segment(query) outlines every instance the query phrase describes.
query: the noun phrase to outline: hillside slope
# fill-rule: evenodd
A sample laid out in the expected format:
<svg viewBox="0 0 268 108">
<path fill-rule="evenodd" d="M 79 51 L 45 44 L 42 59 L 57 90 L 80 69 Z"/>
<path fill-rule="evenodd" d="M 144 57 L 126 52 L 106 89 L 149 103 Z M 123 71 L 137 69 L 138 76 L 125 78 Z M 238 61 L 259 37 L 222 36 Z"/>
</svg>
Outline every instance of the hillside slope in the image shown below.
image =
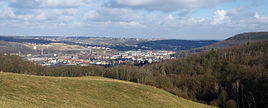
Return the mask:
<svg viewBox="0 0 268 108">
<path fill-rule="evenodd" d="M 30 52 L 34 53 L 38 53 L 38 52 L 31 49 L 27 47 L 20 43 L 13 42 L 9 42 L 3 41 L 0 39 L 0 53 L 18 53 L 20 52 L 26 54 Z"/>
<path fill-rule="evenodd" d="M 144 47 L 155 50 L 169 50 L 176 51 L 187 50 L 195 48 L 198 48 L 204 46 L 210 45 L 215 43 L 219 41 L 211 40 L 177 40 L 171 39 L 169 40 L 160 40 L 144 42 L 139 43 L 138 46 Z"/>
<path fill-rule="evenodd" d="M 147 107 L 175 107 L 190 108 L 188 107 L 205 108 L 210 106 L 197 103 L 180 98 L 177 97 L 163 90 L 159 89 L 153 87 L 140 84 L 117 80 L 99 77 L 78 77 L 74 78 L 60 77 L 47 77 L 27 75 L 0 72 L 0 107 L 62 107 Z"/>
<path fill-rule="evenodd" d="M 257 41 L 264 40 L 268 39 L 268 32 L 251 32 L 247 33 L 244 33 L 238 34 L 223 41 L 210 45 L 207 47 L 211 49 L 212 48 L 216 48 L 216 49 L 218 48 L 227 47 L 239 45 L 244 44 L 248 42 L 253 42 Z"/>
<path fill-rule="evenodd" d="M 242 45 L 248 43 L 248 42 L 252 43 L 263 40 L 267 40 L 268 38 L 268 32 L 250 32 L 246 33 L 243 33 L 235 35 L 225 40 L 217 42 L 216 43 L 201 47 L 189 50 L 181 51 L 176 54 L 176 56 L 180 57 L 184 57 L 188 55 L 197 53 L 201 52 L 205 52 L 211 50 L 212 48 L 216 49 L 225 48 L 236 46 Z"/>
</svg>

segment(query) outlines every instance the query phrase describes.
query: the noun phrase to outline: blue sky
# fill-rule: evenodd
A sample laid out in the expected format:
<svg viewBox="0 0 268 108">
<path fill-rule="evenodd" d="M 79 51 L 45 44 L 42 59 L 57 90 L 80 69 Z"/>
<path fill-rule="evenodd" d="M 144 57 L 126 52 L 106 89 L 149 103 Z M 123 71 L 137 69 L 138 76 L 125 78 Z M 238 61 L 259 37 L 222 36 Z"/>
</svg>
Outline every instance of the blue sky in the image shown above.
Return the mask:
<svg viewBox="0 0 268 108">
<path fill-rule="evenodd" d="M 268 31 L 268 0 L 0 0 L 0 35 L 41 36 L 54 36 L 89 36 L 112 37 L 147 38 L 183 39 L 214 39 L 221 40 L 242 32 Z"/>
</svg>

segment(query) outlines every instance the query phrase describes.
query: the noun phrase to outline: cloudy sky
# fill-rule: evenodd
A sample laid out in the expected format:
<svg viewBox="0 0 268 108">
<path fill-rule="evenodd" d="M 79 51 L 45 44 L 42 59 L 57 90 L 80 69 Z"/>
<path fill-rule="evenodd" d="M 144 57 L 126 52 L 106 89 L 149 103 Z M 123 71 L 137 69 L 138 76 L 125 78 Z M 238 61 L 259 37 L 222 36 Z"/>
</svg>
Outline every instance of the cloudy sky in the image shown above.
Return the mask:
<svg viewBox="0 0 268 108">
<path fill-rule="evenodd" d="M 238 33 L 244 32 L 261 31 L 268 31 L 268 0 L 0 0 L 0 35 L 26 35 L 44 36 L 48 35 L 67 36 L 90 36 L 113 37 L 151 38 L 164 38 L 187 39 L 224 39 Z"/>
</svg>

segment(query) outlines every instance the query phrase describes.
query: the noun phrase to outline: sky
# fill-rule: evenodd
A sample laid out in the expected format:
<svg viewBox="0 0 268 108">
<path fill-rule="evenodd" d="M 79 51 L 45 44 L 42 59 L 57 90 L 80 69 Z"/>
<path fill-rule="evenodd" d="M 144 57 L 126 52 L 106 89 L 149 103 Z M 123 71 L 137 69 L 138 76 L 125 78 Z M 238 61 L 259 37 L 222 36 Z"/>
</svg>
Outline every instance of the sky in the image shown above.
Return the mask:
<svg viewBox="0 0 268 108">
<path fill-rule="evenodd" d="M 245 32 L 253 32 L 268 31 L 268 0 L 0 0 L 0 35 L 35 36 L 86 36 L 103 37 L 136 38 L 150 38 L 173 39 L 189 39 L 200 40 L 205 39 L 218 40 L 222 40 L 237 34 Z"/>
</svg>

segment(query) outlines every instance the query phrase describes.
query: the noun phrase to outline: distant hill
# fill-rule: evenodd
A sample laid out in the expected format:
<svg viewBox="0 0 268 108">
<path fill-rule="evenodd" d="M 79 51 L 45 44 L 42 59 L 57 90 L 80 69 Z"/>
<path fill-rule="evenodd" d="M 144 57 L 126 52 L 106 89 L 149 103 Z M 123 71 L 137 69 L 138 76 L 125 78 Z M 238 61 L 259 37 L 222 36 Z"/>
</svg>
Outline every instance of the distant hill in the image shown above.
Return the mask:
<svg viewBox="0 0 268 108">
<path fill-rule="evenodd" d="M 14 36 L 10 37 L 12 36 L 0 36 L 0 40 L 2 41 L 11 42 L 26 43 L 33 43 L 44 44 L 48 44 L 53 42 L 51 41 L 40 39 L 36 39 L 24 37 Z"/>
<path fill-rule="evenodd" d="M 268 38 L 268 32 L 247 32 L 249 33 L 244 33 L 238 34 L 225 40 L 217 42 L 213 44 L 208 45 L 197 48 L 184 51 L 181 51 L 176 54 L 178 56 L 183 57 L 192 54 L 202 52 L 208 51 L 212 49 L 212 48 L 216 49 L 232 47 L 233 46 L 242 45 L 248 43 L 252 43 L 263 40 L 267 40 Z"/>
<path fill-rule="evenodd" d="M 156 40 L 146 39 L 126 38 L 116 38 L 96 37 L 51 37 L 39 36 L 41 37 L 35 36 L 0 36 L 0 41 L 10 42 L 23 43 L 47 44 L 54 43 L 63 43 L 71 45 L 77 45 L 86 47 L 91 46 L 107 47 L 121 51 L 136 50 L 169 50 L 176 51 L 187 50 L 204 46 L 210 45 L 215 43 L 219 41 L 211 40 L 177 40 L 173 39 L 167 40 Z M 47 39 L 47 38 L 51 39 L 55 39 L 54 41 L 48 40 Z"/>
<path fill-rule="evenodd" d="M 139 43 L 138 46 L 143 47 L 150 49 L 157 50 L 171 50 L 176 51 L 187 50 L 196 48 L 209 45 L 213 44 L 219 41 L 213 40 L 158 40 L 156 41 L 151 41 Z"/>
<path fill-rule="evenodd" d="M 47 77 L 28 75 L 19 74 L 7 73 L 0 72 L 0 107 L 66 107 L 111 107 L 118 108 L 122 107 L 124 108 L 129 107 L 127 108 L 135 107 L 146 108 L 150 107 L 155 108 L 168 108 L 188 108 L 192 107 L 199 108 L 206 108 L 210 107 L 210 106 L 190 101 L 180 98 L 165 91 L 157 88 L 140 84 L 130 82 L 99 77 L 78 77 L 74 78 L 60 77 Z"/>
<path fill-rule="evenodd" d="M 228 47 L 238 45 L 244 44 L 248 42 L 253 42 L 261 40 L 265 40 L 268 39 L 268 32 L 250 32 L 248 33 L 242 33 L 234 36 L 227 39 L 211 45 L 207 46 L 209 48 L 215 48 Z M 205 46 L 204 48 L 206 48 Z"/>
<path fill-rule="evenodd" d="M 268 39 L 268 32 L 250 32 L 248 33 L 243 33 L 233 36 L 235 37 L 231 37 L 227 39 L 225 40 L 227 41 L 237 41 L 252 40 L 250 41 L 255 40 L 259 40 Z"/>
<path fill-rule="evenodd" d="M 9 42 L 3 41 L 0 40 L 0 53 L 18 53 L 20 52 L 26 54 L 30 52 L 35 53 L 36 53 L 38 52 L 31 49 L 32 48 L 27 47 L 24 45 L 20 43 L 13 42 Z"/>
</svg>

